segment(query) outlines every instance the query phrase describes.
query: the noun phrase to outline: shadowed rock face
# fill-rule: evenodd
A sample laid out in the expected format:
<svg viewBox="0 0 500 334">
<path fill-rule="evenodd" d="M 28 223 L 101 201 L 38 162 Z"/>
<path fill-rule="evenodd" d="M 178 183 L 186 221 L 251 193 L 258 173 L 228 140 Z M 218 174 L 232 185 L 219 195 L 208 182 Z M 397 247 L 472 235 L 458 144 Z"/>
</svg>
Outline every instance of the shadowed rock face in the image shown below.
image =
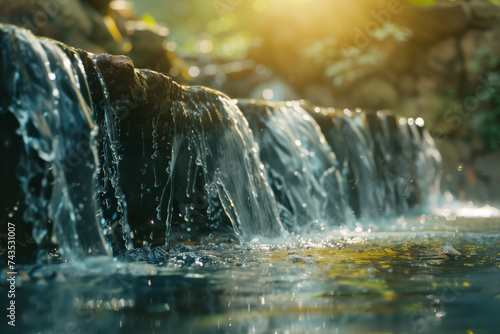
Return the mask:
<svg viewBox="0 0 500 334">
<path fill-rule="evenodd" d="M 81 257 L 96 254 L 120 253 L 147 245 L 160 246 L 164 251 L 172 240 L 197 242 L 235 235 L 242 241 L 280 237 L 285 229 L 298 234 L 313 231 L 322 231 L 333 225 L 351 225 L 357 218 L 374 219 L 383 214 L 394 214 L 423 202 L 433 187 L 439 164 L 439 157 L 428 134 L 420 127 L 386 113 L 339 112 L 312 106 L 304 102 L 268 103 L 249 101 L 232 101 L 226 96 L 209 88 L 181 86 L 162 74 L 147 70 L 137 70 L 128 57 L 91 54 L 50 41 L 36 39 L 25 31 L 2 26 L 0 38 L 3 47 L 1 72 L 2 98 L 0 113 L 2 120 L 2 154 L 13 162 L 2 164 L 2 183 L 13 189 L 12 196 L 2 193 L 7 208 L 1 217 L 3 226 L 14 218 L 25 238 L 31 233 L 38 244 L 53 243 L 68 257 Z"/>
</svg>

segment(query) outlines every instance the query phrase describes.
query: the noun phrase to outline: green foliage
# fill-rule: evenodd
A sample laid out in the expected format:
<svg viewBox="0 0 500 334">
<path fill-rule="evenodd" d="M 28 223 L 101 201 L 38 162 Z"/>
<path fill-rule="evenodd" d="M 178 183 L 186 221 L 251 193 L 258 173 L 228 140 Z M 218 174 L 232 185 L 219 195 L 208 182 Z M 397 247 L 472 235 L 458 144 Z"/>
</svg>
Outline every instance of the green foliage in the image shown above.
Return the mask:
<svg viewBox="0 0 500 334">
<path fill-rule="evenodd" d="M 244 58 L 255 34 L 256 24 L 256 14 L 252 6 L 255 1 L 231 0 L 201 1 L 197 0 L 174 0 L 170 1 L 160 0 L 151 0 L 147 1 L 137 0 L 132 0 L 136 9 L 140 13 L 146 13 L 146 22 L 156 22 L 166 24 L 172 32 L 168 39 L 177 45 L 177 52 L 185 56 L 193 56 L 208 53 L 215 57 L 238 58 Z M 208 42 L 212 47 L 209 52 L 200 45 L 202 41 Z"/>
<path fill-rule="evenodd" d="M 408 2 L 409 2 L 416 5 L 423 5 L 425 6 L 437 4 L 438 0 L 408 0 Z M 449 0 L 451 1 L 453 0 Z"/>
<path fill-rule="evenodd" d="M 471 129 L 479 133 L 484 138 L 485 144 L 492 148 L 497 148 L 500 144 L 500 95 L 496 95 L 494 99 L 494 106 L 490 109 L 486 110 L 482 110 L 476 114 L 471 118 L 470 125 Z"/>
<path fill-rule="evenodd" d="M 491 98 L 481 102 L 476 112 L 472 114 L 469 124 L 469 128 L 473 131 L 481 135 L 488 146 L 492 148 L 500 146 L 500 71 L 499 67 L 500 63 L 500 57 L 496 55 L 494 51 L 487 47 L 481 46 L 476 49 L 476 55 L 478 56 L 472 64 L 474 69 L 478 73 L 482 73 L 485 65 L 489 72 L 487 75 L 487 81 L 491 83 L 488 88 L 482 88 L 492 90 L 488 92 Z"/>
<path fill-rule="evenodd" d="M 309 49 L 308 54 L 314 57 L 317 62 L 321 62 L 325 64 L 325 76 L 331 79 L 334 86 L 340 86 L 349 81 L 353 81 L 371 71 L 384 62 L 387 54 L 383 48 L 385 42 L 390 41 L 402 45 L 412 36 L 412 31 L 408 29 L 392 23 L 387 23 L 380 27 L 371 31 L 367 35 L 369 42 L 365 47 L 338 45 L 335 40 L 329 39 L 315 41 L 312 47 Z"/>
</svg>

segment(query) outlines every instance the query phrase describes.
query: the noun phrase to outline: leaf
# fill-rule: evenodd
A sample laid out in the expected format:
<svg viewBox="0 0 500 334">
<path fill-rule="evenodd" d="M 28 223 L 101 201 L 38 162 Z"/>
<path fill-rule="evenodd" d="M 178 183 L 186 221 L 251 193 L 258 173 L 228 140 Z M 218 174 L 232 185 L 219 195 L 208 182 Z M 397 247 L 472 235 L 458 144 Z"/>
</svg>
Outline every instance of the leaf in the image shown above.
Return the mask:
<svg viewBox="0 0 500 334">
<path fill-rule="evenodd" d="M 472 72 L 479 73 L 481 72 L 481 67 L 479 59 L 472 59 L 474 60 L 471 60 L 469 67 L 470 66 Z"/>
<path fill-rule="evenodd" d="M 342 49 L 342 53 L 345 58 L 352 58 L 358 56 L 361 52 L 361 50 L 359 48 L 355 47 L 343 47 Z"/>
<path fill-rule="evenodd" d="M 426 6 L 433 5 L 437 3 L 437 0 L 407 0 L 411 3 L 415 5 L 422 5 Z"/>
<path fill-rule="evenodd" d="M 495 68 L 499 65 L 500 61 L 500 58 L 498 57 L 493 57 L 489 59 L 489 65 L 491 68 Z"/>
<path fill-rule="evenodd" d="M 149 26 L 153 26 L 153 27 L 158 25 L 156 21 L 153 16 L 148 13 L 144 13 L 141 19 L 141 20 Z"/>
<path fill-rule="evenodd" d="M 325 71 L 325 76 L 330 77 L 337 75 L 348 68 L 351 62 L 348 58 L 343 60 L 337 61 L 337 62 L 327 67 Z"/>
</svg>

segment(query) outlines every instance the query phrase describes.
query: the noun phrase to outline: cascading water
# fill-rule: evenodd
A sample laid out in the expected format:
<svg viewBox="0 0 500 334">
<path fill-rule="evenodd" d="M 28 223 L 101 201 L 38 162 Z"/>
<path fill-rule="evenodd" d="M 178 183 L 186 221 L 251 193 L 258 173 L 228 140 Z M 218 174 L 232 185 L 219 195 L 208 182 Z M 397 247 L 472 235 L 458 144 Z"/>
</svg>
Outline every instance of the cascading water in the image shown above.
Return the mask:
<svg viewBox="0 0 500 334">
<path fill-rule="evenodd" d="M 137 247 L 145 243 L 162 244 L 172 228 L 175 234 L 208 234 L 229 222 L 241 239 L 247 240 L 257 236 L 275 237 L 280 235 L 282 228 L 274 198 L 258 155 L 259 153 L 245 119 L 238 108 L 223 94 L 204 88 L 187 88 L 179 86 L 169 78 L 147 70 L 135 71 L 130 63 L 107 56 L 95 56 L 96 63 L 103 73 L 110 89 L 111 102 L 117 109 L 116 127 L 119 133 L 121 182 L 129 210 L 129 220 Z M 125 71 L 109 71 L 117 66 L 122 66 Z M 117 88 L 112 81 L 120 81 L 124 85 Z M 133 91 L 123 91 L 122 86 L 133 87 Z"/>
<path fill-rule="evenodd" d="M 98 164 L 95 147 L 96 128 L 83 68 L 78 58 L 69 58 L 63 47 L 53 41 L 39 40 L 28 32 L 7 26 L 1 29 L 1 54 L 0 113 L 2 120 L 2 132 L 10 133 L 9 141 L 2 144 L 2 157 L 16 157 L 15 161 L 2 161 L 2 203 L 8 203 L 2 214 L 3 223 L 14 216 L 21 206 L 21 216 L 16 218 L 33 224 L 33 237 L 39 245 L 52 229 L 50 242 L 55 243 L 67 258 L 84 257 L 87 253 L 98 254 L 109 254 L 109 250 L 101 231 L 97 217 L 95 182 L 95 172 Z M 9 165 L 15 165 L 14 171 Z"/>
<path fill-rule="evenodd" d="M 283 222 L 287 228 L 293 230 L 306 225 L 306 229 L 318 230 L 325 230 L 325 226 L 347 224 L 352 223 L 354 219 L 348 202 L 347 191 L 347 185 L 339 170 L 338 163 L 335 156 L 316 123 L 306 111 L 301 107 L 299 102 L 290 102 L 279 104 L 260 102 L 239 101 L 239 106 L 243 111 L 258 142 L 261 150 L 261 158 L 265 165 L 279 205 Z"/>
<path fill-rule="evenodd" d="M 311 106 L 305 102 L 269 103 L 250 101 L 232 101 L 221 93 L 205 88 L 180 86 L 167 77 L 149 70 L 136 70 L 128 58 L 75 51 L 55 42 L 36 38 L 26 31 L 4 25 L 1 30 L 1 110 L 3 140 L 2 155 L 14 159 L 2 164 L 2 180 L 15 194 L 12 198 L 3 190 L 2 197 L 7 209 L 2 215 L 2 225 L 15 218 L 20 224 L 32 223 L 34 240 L 40 245 L 47 242 L 57 245 L 66 257 L 75 258 L 93 254 L 109 254 L 152 245 L 165 250 L 170 240 L 184 241 L 231 231 L 244 241 L 279 237 L 286 230 L 296 233 L 325 230 L 328 226 L 352 224 L 358 220 L 399 212 L 422 202 L 434 188 L 440 158 L 427 132 L 418 125 L 385 113 L 338 112 Z"/>
<path fill-rule="evenodd" d="M 118 131 L 115 124 L 117 116 L 110 104 L 109 98 L 109 94 L 101 74 L 92 60 L 86 53 L 80 50 L 80 58 L 72 51 L 65 48 L 67 54 L 80 59 L 85 70 L 87 81 L 90 91 L 91 103 L 94 113 L 94 118 L 99 128 L 97 144 L 97 150 L 99 153 L 99 167 L 97 171 L 98 182 L 97 195 L 100 211 L 97 213 L 101 220 L 101 225 L 103 228 L 103 233 L 110 242 L 114 251 L 116 252 L 124 248 L 129 249 L 133 248 L 132 239 L 133 235 L 130 230 L 128 222 L 128 216 L 127 203 L 119 181 L 119 166 L 120 156 L 118 151 L 119 149 Z"/>
<path fill-rule="evenodd" d="M 422 119 L 417 122 L 403 118 L 398 118 L 389 111 L 380 112 L 340 110 L 322 108 L 303 103 L 304 107 L 317 122 L 336 155 L 344 177 L 350 189 L 350 203 L 357 216 L 370 219 L 398 213 L 430 200 L 435 200 L 439 192 L 441 157 L 434 144 L 433 140 L 424 128 Z"/>
</svg>

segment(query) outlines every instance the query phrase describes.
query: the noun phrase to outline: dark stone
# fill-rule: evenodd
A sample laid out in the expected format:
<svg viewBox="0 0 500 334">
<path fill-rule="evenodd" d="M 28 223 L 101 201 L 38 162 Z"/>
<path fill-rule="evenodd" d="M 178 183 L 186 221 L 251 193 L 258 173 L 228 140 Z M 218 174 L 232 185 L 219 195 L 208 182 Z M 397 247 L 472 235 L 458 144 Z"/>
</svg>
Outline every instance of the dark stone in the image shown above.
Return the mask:
<svg viewBox="0 0 500 334">
<path fill-rule="evenodd" d="M 220 98 L 227 99 L 215 91 L 203 88 L 184 88 L 165 75 L 150 70 L 135 70 L 131 61 L 124 56 L 93 55 L 94 61 L 102 75 L 109 92 L 110 102 L 114 108 L 116 126 L 119 133 L 120 177 L 128 208 L 128 220 L 134 235 L 134 246 L 142 246 L 144 242 L 161 245 L 165 242 L 168 232 L 172 241 L 194 240 L 208 235 L 212 232 L 231 234 L 230 220 L 222 208 L 217 192 L 206 190 L 207 171 L 198 168 L 192 164 L 192 154 L 189 150 L 189 140 L 183 140 L 179 147 L 171 147 L 175 136 L 190 136 L 185 132 L 192 128 L 195 133 L 205 133 L 214 157 L 220 154 L 218 141 L 225 136 L 224 128 L 229 116 L 223 116 L 226 112 L 220 102 Z M 169 214 L 173 218 L 171 232 L 167 231 L 165 220 Z M 169 170 L 173 162 L 172 151 L 176 151 L 175 164 L 182 169 Z M 190 176 L 196 180 L 192 190 L 189 194 L 185 191 L 190 187 Z M 186 104 L 187 115 L 177 107 L 179 103 Z M 200 110 L 200 115 L 190 115 L 190 110 Z M 193 122 L 192 117 L 200 116 L 201 120 Z M 207 161 L 209 170 L 214 162 Z M 212 212 L 206 212 L 210 206 Z M 189 221 L 183 218 L 190 216 Z M 170 206 L 172 212 L 167 212 Z"/>
</svg>

